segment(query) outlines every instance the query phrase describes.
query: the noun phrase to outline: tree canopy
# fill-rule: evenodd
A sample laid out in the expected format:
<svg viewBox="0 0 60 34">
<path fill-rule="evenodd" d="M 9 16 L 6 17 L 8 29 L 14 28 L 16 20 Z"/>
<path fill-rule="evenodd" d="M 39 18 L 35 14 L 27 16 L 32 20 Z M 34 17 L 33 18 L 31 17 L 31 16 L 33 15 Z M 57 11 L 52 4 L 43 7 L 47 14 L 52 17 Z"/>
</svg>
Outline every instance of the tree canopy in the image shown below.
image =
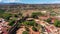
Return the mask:
<svg viewBox="0 0 60 34">
<path fill-rule="evenodd" d="M 45 15 L 40 12 L 33 12 L 31 16 L 34 18 L 38 18 L 38 16 L 42 16 Z"/>
<path fill-rule="evenodd" d="M 54 24 L 56 27 L 60 27 L 60 21 L 59 20 L 55 20 Z"/>
<path fill-rule="evenodd" d="M 33 32 L 34 31 L 38 31 L 36 27 L 32 27 Z"/>
<path fill-rule="evenodd" d="M 5 10 L 0 9 L 0 14 L 2 14 L 6 11 Z"/>
<path fill-rule="evenodd" d="M 5 19 L 9 20 L 9 19 L 12 15 L 13 14 L 5 13 L 1 15 L 3 16 L 2 17 Z"/>
<path fill-rule="evenodd" d="M 22 23 L 25 25 L 36 26 L 37 26 L 35 22 L 36 21 L 26 21 Z"/>
<path fill-rule="evenodd" d="M 27 31 L 23 31 L 22 34 L 29 34 L 29 32 Z"/>
<path fill-rule="evenodd" d="M 49 18 L 45 21 L 49 23 L 51 22 L 51 18 Z"/>
</svg>

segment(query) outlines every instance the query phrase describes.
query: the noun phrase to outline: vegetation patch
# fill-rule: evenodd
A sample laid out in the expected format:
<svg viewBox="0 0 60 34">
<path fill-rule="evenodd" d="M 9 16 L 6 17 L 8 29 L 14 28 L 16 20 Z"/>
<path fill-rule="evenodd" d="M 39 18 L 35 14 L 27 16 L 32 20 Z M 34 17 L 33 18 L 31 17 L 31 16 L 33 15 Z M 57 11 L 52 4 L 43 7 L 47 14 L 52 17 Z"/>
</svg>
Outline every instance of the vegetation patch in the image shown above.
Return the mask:
<svg viewBox="0 0 60 34">
<path fill-rule="evenodd" d="M 31 16 L 34 18 L 38 18 L 38 16 L 42 16 L 45 15 L 40 12 L 33 12 Z"/>
<path fill-rule="evenodd" d="M 33 32 L 34 31 L 38 31 L 36 27 L 32 27 Z"/>
<path fill-rule="evenodd" d="M 60 21 L 59 20 L 55 20 L 54 24 L 56 27 L 60 27 Z"/>
<path fill-rule="evenodd" d="M 22 34 L 29 34 L 29 32 L 27 31 L 23 31 Z"/>
</svg>

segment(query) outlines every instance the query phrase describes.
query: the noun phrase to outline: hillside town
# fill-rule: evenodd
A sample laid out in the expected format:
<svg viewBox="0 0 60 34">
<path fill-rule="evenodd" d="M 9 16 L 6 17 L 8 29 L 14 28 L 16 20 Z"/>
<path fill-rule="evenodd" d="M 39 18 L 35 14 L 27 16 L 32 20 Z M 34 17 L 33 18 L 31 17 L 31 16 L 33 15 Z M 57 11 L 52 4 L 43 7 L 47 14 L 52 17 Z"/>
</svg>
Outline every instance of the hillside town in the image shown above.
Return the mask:
<svg viewBox="0 0 60 34">
<path fill-rule="evenodd" d="M 57 5 L 57 6 L 56 5 L 28 5 L 27 3 L 26 5 L 5 5 L 5 6 L 4 5 L 0 5 L 1 8 L 0 8 L 0 34 L 60 34 L 60 5 Z M 4 7 L 3 6 L 4 6 Z M 12 6 L 13 6 L 13 7 Z"/>
</svg>

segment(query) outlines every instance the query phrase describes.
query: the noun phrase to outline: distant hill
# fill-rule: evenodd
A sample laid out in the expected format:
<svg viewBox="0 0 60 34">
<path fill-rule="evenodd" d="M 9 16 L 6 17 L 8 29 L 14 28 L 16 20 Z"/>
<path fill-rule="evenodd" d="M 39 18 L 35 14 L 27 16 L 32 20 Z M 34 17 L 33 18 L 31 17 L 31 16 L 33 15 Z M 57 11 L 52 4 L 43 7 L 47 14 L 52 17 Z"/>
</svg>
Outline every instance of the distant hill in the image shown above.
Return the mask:
<svg viewBox="0 0 60 34">
<path fill-rule="evenodd" d="M 19 6 L 19 9 L 45 9 L 48 8 L 46 9 L 51 8 L 60 8 L 60 4 L 30 4 L 18 3 L 0 3 L 0 9 L 8 10 L 8 8 L 12 9 L 11 8 L 13 9 L 16 8 L 16 10 Z M 27 7 L 28 7 L 29 8 L 27 8 Z"/>
</svg>

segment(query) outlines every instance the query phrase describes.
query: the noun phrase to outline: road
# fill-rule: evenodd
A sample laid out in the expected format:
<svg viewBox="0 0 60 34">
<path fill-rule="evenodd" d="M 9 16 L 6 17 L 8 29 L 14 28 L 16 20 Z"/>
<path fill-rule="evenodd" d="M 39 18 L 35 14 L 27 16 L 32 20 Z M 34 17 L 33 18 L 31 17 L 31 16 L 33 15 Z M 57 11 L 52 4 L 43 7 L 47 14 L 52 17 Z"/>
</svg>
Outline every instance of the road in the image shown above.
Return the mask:
<svg viewBox="0 0 60 34">
<path fill-rule="evenodd" d="M 25 21 L 28 17 L 24 17 L 21 19 L 16 21 L 16 23 L 12 26 L 8 32 L 8 34 L 16 34 L 16 31 L 20 28 L 17 27 L 19 22 Z"/>
</svg>

